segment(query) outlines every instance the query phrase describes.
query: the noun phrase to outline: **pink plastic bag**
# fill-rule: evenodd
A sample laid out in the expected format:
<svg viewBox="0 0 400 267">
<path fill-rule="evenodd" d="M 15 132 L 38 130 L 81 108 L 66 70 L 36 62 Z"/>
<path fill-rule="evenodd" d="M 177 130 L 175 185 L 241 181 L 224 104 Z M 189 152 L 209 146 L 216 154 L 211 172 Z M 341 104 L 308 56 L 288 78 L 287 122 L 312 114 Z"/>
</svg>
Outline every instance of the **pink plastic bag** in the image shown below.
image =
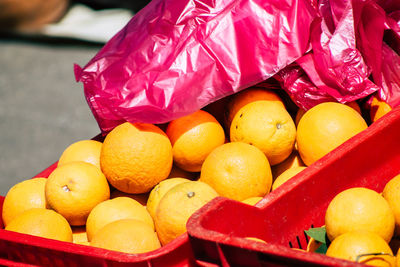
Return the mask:
<svg viewBox="0 0 400 267">
<path fill-rule="evenodd" d="M 281 70 L 276 77 L 281 81 L 282 87 L 286 90 L 297 105 L 306 110 L 319 103 L 328 101 L 349 102 L 365 97 L 376 91 L 380 97 L 393 107 L 398 105 L 400 101 L 400 63 L 398 54 L 400 50 L 400 36 L 399 25 L 394 18 L 399 17 L 399 12 L 395 11 L 388 15 L 382 7 L 388 10 L 393 10 L 400 5 L 394 2 L 368 1 L 359 0 L 347 1 L 334 1 L 323 0 L 318 4 L 322 20 L 313 22 L 311 33 L 312 51 L 297 60 L 297 65 Z M 391 48 L 386 44 L 384 40 L 390 42 Z"/>
<path fill-rule="evenodd" d="M 163 123 L 195 111 L 216 100 L 263 81 L 303 55 L 309 47 L 309 26 L 317 14 L 308 0 L 221 0 L 217 1 L 209 0 L 180 1 L 168 0 L 154 0 L 143 9 L 115 36 L 111 39 L 83 69 L 75 65 L 76 80 L 83 82 L 86 99 L 101 129 L 104 133 L 124 121 L 136 122 Z"/>
<path fill-rule="evenodd" d="M 400 10 L 387 14 L 376 6 L 371 5 L 374 9 L 370 8 L 365 20 L 371 21 L 368 24 L 364 23 L 359 29 L 358 42 L 363 55 L 372 71 L 372 78 L 375 84 L 379 86 L 377 96 L 393 107 L 400 105 L 400 58 L 398 53 L 400 53 L 400 23 Z M 386 10 L 391 10 L 395 7 L 400 9 L 400 4 L 390 1 L 381 4 Z"/>
<path fill-rule="evenodd" d="M 398 5 L 399 10 L 390 14 L 386 22 L 388 26 L 388 30 L 386 32 L 386 36 L 389 36 L 386 41 L 386 43 L 383 43 L 382 56 L 382 80 L 381 89 L 379 93 L 380 98 L 384 100 L 393 108 L 400 105 L 400 37 L 400 4 L 398 1 Z"/>
<path fill-rule="evenodd" d="M 397 103 L 395 82 L 400 72 L 396 64 L 396 47 L 400 42 L 400 27 L 395 19 L 397 15 L 397 1 L 349 0 L 285 0 L 223 0 L 219 1 L 205 0 L 190 1 L 154 0 L 140 12 L 113 38 L 99 52 L 83 69 L 75 67 L 76 80 L 83 82 L 86 99 L 102 131 L 106 132 L 124 121 L 136 122 L 163 123 L 195 111 L 221 98 L 263 81 L 274 76 L 298 106 L 308 109 L 319 103 L 329 101 L 350 102 L 367 96 L 377 91 L 384 97 L 389 96 Z M 382 39 L 389 39 L 384 33 L 391 28 L 391 48 L 386 49 Z M 370 80 L 371 74 L 375 83 Z M 391 12 L 390 18 L 386 12 Z"/>
<path fill-rule="evenodd" d="M 312 50 L 296 61 L 295 71 L 282 70 L 277 76 L 285 89 L 298 106 L 306 110 L 321 102 L 334 101 L 345 103 L 366 97 L 380 88 L 370 80 L 371 69 L 364 55 L 359 49 L 360 44 L 364 45 L 364 52 L 370 54 L 369 61 L 375 60 L 374 53 L 381 50 L 383 34 L 383 23 L 385 19 L 385 11 L 373 2 L 359 0 L 345 1 L 321 0 L 319 4 L 320 19 L 314 21 L 311 27 L 311 38 Z M 365 29 L 367 33 L 362 43 L 358 38 L 359 31 Z M 371 30 L 378 25 L 382 30 Z"/>
</svg>

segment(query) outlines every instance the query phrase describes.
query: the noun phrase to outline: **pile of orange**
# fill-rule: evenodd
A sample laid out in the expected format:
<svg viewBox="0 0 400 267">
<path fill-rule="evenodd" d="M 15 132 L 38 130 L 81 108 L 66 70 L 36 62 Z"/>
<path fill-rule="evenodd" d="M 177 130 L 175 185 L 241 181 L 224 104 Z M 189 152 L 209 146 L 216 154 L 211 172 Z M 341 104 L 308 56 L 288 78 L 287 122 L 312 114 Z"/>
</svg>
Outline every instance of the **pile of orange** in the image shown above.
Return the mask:
<svg viewBox="0 0 400 267">
<path fill-rule="evenodd" d="M 336 195 L 328 205 L 325 215 L 325 226 L 327 241 L 327 256 L 359 262 L 369 265 L 380 266 L 396 266 L 400 261 L 400 245 L 399 241 L 400 233 L 400 193 L 399 189 L 400 185 L 400 174 L 390 179 L 385 186 L 381 194 L 373 190 L 362 187 L 356 187 L 345 190 Z M 321 245 L 312 238 L 306 251 L 314 251 Z M 393 255 L 396 255 L 392 252 L 397 252 L 397 257 Z"/>
<path fill-rule="evenodd" d="M 325 103 L 317 105 L 306 112 L 300 110 L 297 115 L 299 123 L 295 123 L 296 114 L 290 114 L 286 108 L 287 104 L 280 96 L 281 92 L 254 87 L 246 89 L 219 102 L 222 109 L 206 108 L 169 122 L 164 130 L 154 124 L 125 122 L 108 133 L 103 142 L 84 140 L 72 144 L 61 154 L 57 168 L 47 178 L 36 178 L 22 182 L 12 187 L 5 198 L 2 217 L 5 229 L 50 238 L 130 253 L 141 253 L 154 250 L 170 242 L 186 231 L 186 222 L 193 213 L 218 195 L 253 205 L 314 162 L 348 139 L 368 127 L 357 109 L 358 105 L 354 102 L 351 107 L 337 103 Z M 138 236 L 132 241 L 131 235 Z"/>
</svg>

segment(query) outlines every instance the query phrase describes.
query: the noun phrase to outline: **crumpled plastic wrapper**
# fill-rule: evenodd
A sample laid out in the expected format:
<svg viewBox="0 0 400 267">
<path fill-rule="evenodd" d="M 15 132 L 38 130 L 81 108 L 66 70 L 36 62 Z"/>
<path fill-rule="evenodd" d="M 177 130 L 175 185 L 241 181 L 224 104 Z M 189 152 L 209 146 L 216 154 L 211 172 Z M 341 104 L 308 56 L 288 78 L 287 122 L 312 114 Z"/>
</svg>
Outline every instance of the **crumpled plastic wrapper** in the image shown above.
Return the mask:
<svg viewBox="0 0 400 267">
<path fill-rule="evenodd" d="M 335 1 L 321 0 L 319 4 L 320 19 L 313 22 L 311 33 L 312 50 L 290 66 L 280 71 L 276 76 L 284 88 L 298 106 L 306 110 L 321 102 L 334 101 L 344 103 L 360 99 L 376 92 L 378 97 L 394 107 L 400 104 L 400 59 L 398 54 L 400 50 L 400 11 L 393 11 L 400 8 L 399 2 L 393 1 Z M 394 12 L 388 14 L 386 10 Z"/>
<path fill-rule="evenodd" d="M 377 68 L 374 64 L 379 61 L 378 56 L 374 56 L 368 45 L 360 45 L 359 40 L 367 40 L 376 47 L 382 44 L 384 27 L 388 27 L 387 12 L 396 15 L 396 2 L 357 0 L 283 0 L 223 0 L 219 1 L 205 0 L 179 1 L 165 0 L 154 0 L 134 16 L 130 22 L 106 44 L 88 64 L 82 68 L 75 65 L 75 79 L 83 83 L 86 99 L 102 131 L 106 132 L 125 121 L 134 122 L 163 123 L 191 113 L 217 100 L 264 81 L 273 75 L 297 105 L 305 109 L 326 101 L 338 101 L 343 103 L 359 99 L 381 90 L 383 83 L 377 84 L 368 78 L 384 76 L 385 84 L 390 84 L 399 71 L 383 67 Z M 395 19 L 390 18 L 391 28 L 397 27 Z M 382 27 L 382 31 L 373 31 L 376 26 Z"/>
<path fill-rule="evenodd" d="M 374 53 L 376 58 L 371 64 L 372 72 L 374 81 L 380 88 L 377 93 L 377 97 L 389 104 L 392 108 L 400 105 L 400 30 L 400 2 L 396 2 L 398 10 L 387 15 L 383 24 L 380 29 L 383 33 L 383 42 L 380 42 L 382 48 Z M 366 54 L 369 56 L 373 54 L 371 50 L 371 54 Z"/>
<path fill-rule="evenodd" d="M 317 14 L 307 0 L 246 0 L 200 0 L 188 1 L 154 0 L 136 14 L 130 22 L 106 44 L 84 68 L 74 66 L 77 80 L 83 82 L 86 99 L 101 129 L 106 132 L 124 121 L 136 122 L 163 123 L 195 111 L 223 97 L 267 79 L 305 53 L 309 46 L 309 26 Z"/>
</svg>

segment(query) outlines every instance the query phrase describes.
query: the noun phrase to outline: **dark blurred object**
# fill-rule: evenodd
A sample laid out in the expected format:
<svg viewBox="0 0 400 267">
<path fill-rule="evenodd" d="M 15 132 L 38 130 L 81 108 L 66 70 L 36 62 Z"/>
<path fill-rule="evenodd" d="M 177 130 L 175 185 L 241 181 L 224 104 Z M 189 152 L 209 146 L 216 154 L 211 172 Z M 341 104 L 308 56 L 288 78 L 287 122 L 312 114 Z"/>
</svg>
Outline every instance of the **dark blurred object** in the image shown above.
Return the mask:
<svg viewBox="0 0 400 267">
<path fill-rule="evenodd" d="M 22 31 L 30 31 L 39 29 L 46 24 L 58 21 L 65 13 L 69 4 L 69 0 L 28 0 L 30 1 L 22 0 L 0 0 L 0 30 L 4 30 L 11 31 L 15 30 Z"/>
<path fill-rule="evenodd" d="M 98 0 L 76 0 L 73 2 L 84 4 L 92 8 L 97 10 L 101 9 L 116 8 L 123 8 L 131 10 L 136 13 L 150 2 L 150 0 Z"/>
</svg>

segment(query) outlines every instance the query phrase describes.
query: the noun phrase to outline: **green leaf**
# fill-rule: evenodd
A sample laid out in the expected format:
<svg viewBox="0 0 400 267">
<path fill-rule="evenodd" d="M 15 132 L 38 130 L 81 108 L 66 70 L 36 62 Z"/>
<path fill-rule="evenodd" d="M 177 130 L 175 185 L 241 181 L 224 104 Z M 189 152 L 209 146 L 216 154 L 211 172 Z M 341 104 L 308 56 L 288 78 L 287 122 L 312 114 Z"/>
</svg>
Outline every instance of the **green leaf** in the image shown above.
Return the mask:
<svg viewBox="0 0 400 267">
<path fill-rule="evenodd" d="M 325 254 L 326 254 L 326 252 L 328 248 L 327 244 L 324 244 L 324 243 L 320 245 L 315 251 L 316 253 Z"/>
<path fill-rule="evenodd" d="M 313 238 L 317 241 L 322 243 L 325 244 L 327 243 L 326 231 L 325 226 L 321 227 L 315 228 L 310 228 L 310 229 L 305 231 L 305 232 L 308 236 Z"/>
</svg>

